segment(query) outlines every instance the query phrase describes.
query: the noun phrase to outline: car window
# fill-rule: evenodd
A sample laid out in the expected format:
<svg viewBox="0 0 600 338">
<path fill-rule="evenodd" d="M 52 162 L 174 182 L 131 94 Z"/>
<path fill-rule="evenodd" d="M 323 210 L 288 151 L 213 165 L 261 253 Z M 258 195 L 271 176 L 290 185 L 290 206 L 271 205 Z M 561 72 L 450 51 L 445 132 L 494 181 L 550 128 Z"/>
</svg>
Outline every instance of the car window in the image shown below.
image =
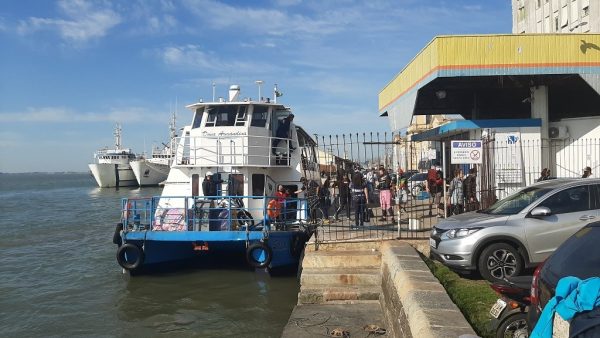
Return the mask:
<svg viewBox="0 0 600 338">
<path fill-rule="evenodd" d="M 587 185 L 574 187 L 560 191 L 552 195 L 538 205 L 540 207 L 546 207 L 550 209 L 553 214 L 559 214 L 584 211 L 591 209 L 590 202 L 589 186 Z"/>
<path fill-rule="evenodd" d="M 546 194 L 551 191 L 551 189 L 538 186 L 532 186 L 523 189 L 497 202 L 487 209 L 480 211 L 482 213 L 501 215 L 508 215 L 517 214 L 526 207 L 533 203 Z"/>
</svg>

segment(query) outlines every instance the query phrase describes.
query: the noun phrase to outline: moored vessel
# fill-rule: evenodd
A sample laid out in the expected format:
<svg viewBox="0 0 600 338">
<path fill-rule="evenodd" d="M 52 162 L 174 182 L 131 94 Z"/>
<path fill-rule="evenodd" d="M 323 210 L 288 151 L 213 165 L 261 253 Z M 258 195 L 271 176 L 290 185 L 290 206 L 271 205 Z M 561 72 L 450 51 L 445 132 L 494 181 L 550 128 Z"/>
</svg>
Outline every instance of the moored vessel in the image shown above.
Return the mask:
<svg viewBox="0 0 600 338">
<path fill-rule="evenodd" d="M 91 172 L 99 187 L 116 187 L 137 186 L 138 184 L 129 162 L 137 158 L 135 154 L 131 149 L 122 147 L 121 140 L 121 126 L 117 124 L 114 131 L 115 141 L 115 145 L 114 149 L 103 148 L 94 153 L 94 162 L 88 165 Z"/>
<path fill-rule="evenodd" d="M 122 220 L 117 226 L 113 240 L 118 245 L 117 262 L 128 272 L 136 274 L 184 265 L 219 265 L 244 262 L 253 268 L 265 268 L 274 271 L 291 267 L 296 268 L 302 251 L 314 228 L 314 222 L 310 221 L 306 200 L 312 196 L 311 190 L 319 176 L 317 169 L 315 142 L 303 129 L 294 124 L 291 109 L 277 102 L 278 90 L 274 90 L 274 100 L 240 99 L 240 86 L 230 86 L 229 99 L 206 103 L 200 102 L 186 106 L 193 112 L 192 123 L 184 127 L 182 135 L 175 138 L 174 155 L 170 171 L 161 195 L 147 198 L 122 200 Z M 296 196 L 304 185 L 307 196 Z"/>
<path fill-rule="evenodd" d="M 131 161 L 130 164 L 139 186 L 148 186 L 157 185 L 163 182 L 167 179 L 174 154 L 174 149 L 173 142 L 177 136 L 176 131 L 176 118 L 175 113 L 173 113 L 169 126 L 170 135 L 168 143 L 163 143 L 161 147 L 153 147 L 150 158 L 142 158 Z"/>
</svg>

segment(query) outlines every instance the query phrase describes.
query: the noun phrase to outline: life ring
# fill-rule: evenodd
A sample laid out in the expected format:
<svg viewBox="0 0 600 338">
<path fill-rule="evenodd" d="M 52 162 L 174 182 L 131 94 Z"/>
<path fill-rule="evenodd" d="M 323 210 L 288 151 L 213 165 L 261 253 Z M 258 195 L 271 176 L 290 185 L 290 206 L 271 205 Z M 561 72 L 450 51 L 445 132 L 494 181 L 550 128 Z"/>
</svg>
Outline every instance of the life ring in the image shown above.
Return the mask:
<svg viewBox="0 0 600 338">
<path fill-rule="evenodd" d="M 267 215 L 268 215 L 270 219 L 275 219 L 280 215 L 281 211 L 281 204 L 275 198 L 268 203 L 267 210 Z"/>
<path fill-rule="evenodd" d="M 121 246 L 122 243 L 121 234 L 120 234 L 123 229 L 123 223 L 118 223 L 116 226 L 113 236 L 113 243 L 119 246 Z"/>
<path fill-rule="evenodd" d="M 249 265 L 255 268 L 263 268 L 268 267 L 271 262 L 273 254 L 272 250 L 266 243 L 262 242 L 257 242 L 252 244 L 247 248 L 246 253 L 246 259 Z"/>
<path fill-rule="evenodd" d="M 134 270 L 140 267 L 143 263 L 145 256 L 143 250 L 138 246 L 130 243 L 126 243 L 118 248 L 116 256 L 118 264 L 123 268 L 127 270 Z"/>
</svg>

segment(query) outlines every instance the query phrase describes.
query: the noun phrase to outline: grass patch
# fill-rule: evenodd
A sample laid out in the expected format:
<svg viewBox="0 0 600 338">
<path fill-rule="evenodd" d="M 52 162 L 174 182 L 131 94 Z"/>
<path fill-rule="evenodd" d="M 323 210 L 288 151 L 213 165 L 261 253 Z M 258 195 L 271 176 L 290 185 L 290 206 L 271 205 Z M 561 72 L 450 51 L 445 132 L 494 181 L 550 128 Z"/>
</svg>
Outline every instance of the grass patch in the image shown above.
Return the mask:
<svg viewBox="0 0 600 338">
<path fill-rule="evenodd" d="M 484 280 L 473 280 L 462 278 L 457 274 L 438 262 L 435 262 L 423 256 L 423 259 L 434 275 L 444 287 L 452 300 L 458 307 L 479 336 L 484 337 L 495 337 L 495 333 L 490 330 L 489 325 L 490 320 L 489 311 L 497 299 L 497 295 L 490 287 L 488 282 Z"/>
</svg>

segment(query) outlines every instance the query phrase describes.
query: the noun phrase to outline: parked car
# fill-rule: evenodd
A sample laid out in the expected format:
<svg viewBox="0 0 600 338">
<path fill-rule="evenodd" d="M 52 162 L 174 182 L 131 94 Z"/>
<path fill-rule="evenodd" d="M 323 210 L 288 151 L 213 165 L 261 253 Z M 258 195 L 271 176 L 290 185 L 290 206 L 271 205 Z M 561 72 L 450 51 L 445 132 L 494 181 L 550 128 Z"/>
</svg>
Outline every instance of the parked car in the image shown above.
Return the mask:
<svg viewBox="0 0 600 338">
<path fill-rule="evenodd" d="M 417 173 L 413 175 L 407 180 L 407 186 L 412 196 L 414 197 L 418 196 L 421 191 L 425 191 L 426 187 L 427 173 Z"/>
<path fill-rule="evenodd" d="M 554 295 L 557 284 L 560 279 L 567 276 L 572 276 L 584 279 L 595 277 L 600 277 L 600 235 L 600 222 L 593 222 L 581 229 L 567 240 L 541 265 L 535 271 L 531 289 L 531 304 L 528 319 L 530 330 L 535 326 L 544 307 Z M 600 307 L 575 316 L 570 322 L 571 329 L 577 333 L 585 332 L 585 337 L 600 337 Z"/>
<path fill-rule="evenodd" d="M 559 179 L 540 182 L 525 188 L 499 201 L 487 209 L 453 216 L 440 221 L 433 229 L 430 238 L 431 256 L 450 268 L 459 271 L 478 271 L 486 280 L 493 281 L 510 276 L 517 276 L 527 267 L 534 267 L 547 258 L 563 242 L 593 219 L 600 216 L 600 179 Z"/>
</svg>

